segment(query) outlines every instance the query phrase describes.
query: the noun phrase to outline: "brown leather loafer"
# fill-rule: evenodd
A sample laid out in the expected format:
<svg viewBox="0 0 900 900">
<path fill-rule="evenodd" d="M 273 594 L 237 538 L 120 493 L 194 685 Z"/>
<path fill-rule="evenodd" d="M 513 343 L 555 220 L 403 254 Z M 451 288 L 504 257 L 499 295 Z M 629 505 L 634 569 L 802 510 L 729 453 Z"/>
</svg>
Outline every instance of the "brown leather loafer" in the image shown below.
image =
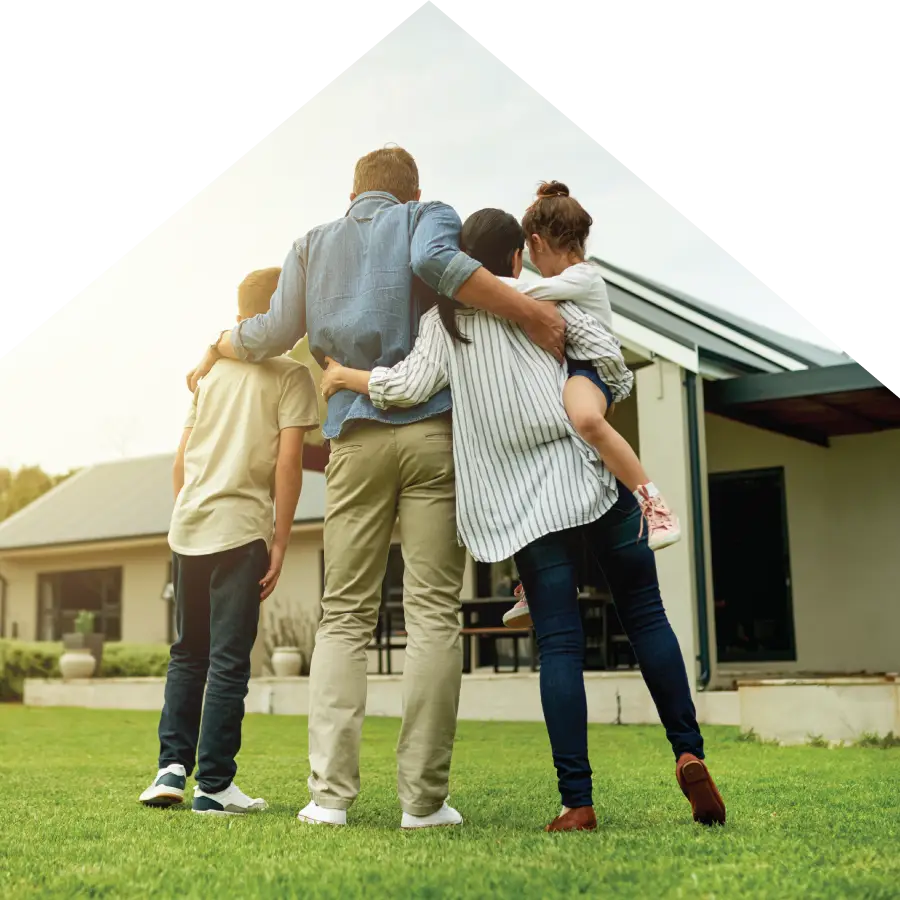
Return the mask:
<svg viewBox="0 0 900 900">
<path fill-rule="evenodd" d="M 683 793 L 690 802 L 694 821 L 707 825 L 724 825 L 726 821 L 726 810 L 724 801 L 713 780 L 704 762 L 692 754 L 686 753 L 679 758 L 676 765 L 676 777 Z"/>
<path fill-rule="evenodd" d="M 546 826 L 545 831 L 550 832 L 577 831 L 594 831 L 597 826 L 597 820 L 592 806 L 569 809 L 563 814 L 555 818 L 551 823 Z"/>
</svg>

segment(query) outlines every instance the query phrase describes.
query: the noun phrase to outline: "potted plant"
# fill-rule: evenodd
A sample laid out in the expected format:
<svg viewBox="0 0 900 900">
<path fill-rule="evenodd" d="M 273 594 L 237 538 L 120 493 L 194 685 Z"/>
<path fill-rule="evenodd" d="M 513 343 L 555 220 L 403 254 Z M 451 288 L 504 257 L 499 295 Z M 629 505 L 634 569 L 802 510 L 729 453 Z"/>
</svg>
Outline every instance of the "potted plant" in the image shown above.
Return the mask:
<svg viewBox="0 0 900 900">
<path fill-rule="evenodd" d="M 303 650 L 308 644 L 308 623 L 303 619 L 297 617 L 290 612 L 290 603 L 287 610 L 281 605 L 276 603 L 270 607 L 270 613 L 264 635 L 266 652 L 271 669 L 276 677 L 299 677 L 304 671 L 305 658 Z"/>
<path fill-rule="evenodd" d="M 89 649 L 96 662 L 96 668 L 98 672 L 102 661 L 104 641 L 104 635 L 95 631 L 95 613 L 85 610 L 81 610 L 76 617 L 74 625 L 75 633 L 63 636 L 64 647 L 68 649 Z"/>
<path fill-rule="evenodd" d="M 58 662 L 63 679 L 90 678 L 98 668 L 102 651 L 102 636 L 94 633 L 95 616 L 92 612 L 81 610 L 75 620 L 75 632 L 63 636 L 64 651 Z"/>
</svg>

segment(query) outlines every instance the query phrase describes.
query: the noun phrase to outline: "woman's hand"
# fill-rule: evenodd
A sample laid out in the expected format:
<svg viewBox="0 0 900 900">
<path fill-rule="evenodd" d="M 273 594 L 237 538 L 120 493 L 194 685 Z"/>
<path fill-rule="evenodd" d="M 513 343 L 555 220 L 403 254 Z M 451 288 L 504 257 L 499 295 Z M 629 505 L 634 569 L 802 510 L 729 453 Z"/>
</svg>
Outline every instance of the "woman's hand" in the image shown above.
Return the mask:
<svg viewBox="0 0 900 900">
<path fill-rule="evenodd" d="M 346 383 L 344 377 L 346 368 L 329 357 L 325 357 L 326 364 L 321 383 L 321 390 L 323 397 L 327 400 L 338 391 L 346 389 Z"/>
</svg>

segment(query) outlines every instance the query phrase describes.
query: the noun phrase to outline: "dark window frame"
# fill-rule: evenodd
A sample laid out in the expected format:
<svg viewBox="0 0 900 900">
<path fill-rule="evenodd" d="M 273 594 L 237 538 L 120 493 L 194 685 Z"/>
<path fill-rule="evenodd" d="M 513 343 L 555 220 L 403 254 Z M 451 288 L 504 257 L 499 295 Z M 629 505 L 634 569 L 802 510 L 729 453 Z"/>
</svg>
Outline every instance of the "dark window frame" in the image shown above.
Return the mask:
<svg viewBox="0 0 900 900">
<path fill-rule="evenodd" d="M 95 631 L 104 635 L 107 641 L 121 641 L 122 627 L 123 593 L 124 572 L 122 566 L 107 566 L 87 569 L 73 569 L 38 573 L 36 607 L 37 605 L 36 634 L 37 640 L 46 640 L 44 625 L 47 614 L 43 602 L 46 586 L 51 585 L 51 597 L 52 609 L 48 612 L 52 617 L 52 635 L 48 640 L 59 641 L 64 634 L 74 631 L 74 618 L 80 610 L 89 608 L 81 603 L 70 607 L 62 605 L 61 595 L 65 578 L 93 575 L 110 577 L 112 582 L 107 588 L 111 588 L 116 597 L 115 601 L 108 603 L 101 599 L 101 609 L 90 609 L 95 615 Z M 71 620 L 71 628 L 67 628 L 67 620 Z"/>
</svg>

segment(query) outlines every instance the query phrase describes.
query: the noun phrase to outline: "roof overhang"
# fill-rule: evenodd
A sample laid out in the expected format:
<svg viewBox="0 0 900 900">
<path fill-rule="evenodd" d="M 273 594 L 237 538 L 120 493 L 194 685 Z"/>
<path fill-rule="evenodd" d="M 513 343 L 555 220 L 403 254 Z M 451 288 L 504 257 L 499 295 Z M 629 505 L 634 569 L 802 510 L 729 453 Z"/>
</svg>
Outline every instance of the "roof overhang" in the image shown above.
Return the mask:
<svg viewBox="0 0 900 900">
<path fill-rule="evenodd" d="M 900 428 L 900 399 L 857 363 L 798 371 L 755 375 L 704 382 L 705 411 L 825 447 L 832 437 L 870 433 Z"/>
</svg>

